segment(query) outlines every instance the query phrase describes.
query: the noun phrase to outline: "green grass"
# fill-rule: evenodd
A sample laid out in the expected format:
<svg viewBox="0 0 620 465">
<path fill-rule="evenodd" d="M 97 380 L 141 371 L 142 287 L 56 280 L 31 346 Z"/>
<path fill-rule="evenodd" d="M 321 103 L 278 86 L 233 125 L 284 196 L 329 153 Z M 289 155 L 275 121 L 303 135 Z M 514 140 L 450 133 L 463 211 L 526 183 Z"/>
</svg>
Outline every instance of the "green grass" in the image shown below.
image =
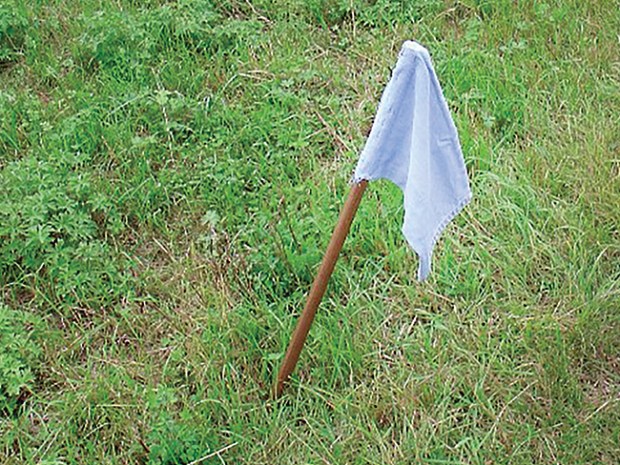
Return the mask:
<svg viewBox="0 0 620 465">
<path fill-rule="evenodd" d="M 620 460 L 620 9 L 619 1 L 347 0 L 9 1 L 0 5 L 0 292 L 0 462 L 10 464 L 187 464 L 202 458 L 204 464 L 533 464 L 617 464 Z M 402 199 L 398 189 L 383 181 L 369 186 L 289 389 L 279 402 L 265 399 L 345 196 L 350 176 L 400 45 L 413 38 L 429 47 L 460 135 L 475 198 L 441 238 L 429 282 L 415 281 L 417 262 L 401 235 Z"/>
</svg>

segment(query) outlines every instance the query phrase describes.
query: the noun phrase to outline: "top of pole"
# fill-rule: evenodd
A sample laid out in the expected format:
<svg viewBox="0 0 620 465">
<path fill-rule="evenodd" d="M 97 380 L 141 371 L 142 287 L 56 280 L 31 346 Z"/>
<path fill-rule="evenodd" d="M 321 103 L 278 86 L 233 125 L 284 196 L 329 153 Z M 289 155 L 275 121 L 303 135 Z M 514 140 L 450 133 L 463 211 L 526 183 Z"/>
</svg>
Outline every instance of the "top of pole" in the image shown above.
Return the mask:
<svg viewBox="0 0 620 465">
<path fill-rule="evenodd" d="M 416 42 L 411 40 L 408 40 L 403 43 L 402 47 L 406 49 L 410 49 L 414 51 L 428 54 L 428 53 L 427 49 L 423 47 L 423 46 Z"/>
</svg>

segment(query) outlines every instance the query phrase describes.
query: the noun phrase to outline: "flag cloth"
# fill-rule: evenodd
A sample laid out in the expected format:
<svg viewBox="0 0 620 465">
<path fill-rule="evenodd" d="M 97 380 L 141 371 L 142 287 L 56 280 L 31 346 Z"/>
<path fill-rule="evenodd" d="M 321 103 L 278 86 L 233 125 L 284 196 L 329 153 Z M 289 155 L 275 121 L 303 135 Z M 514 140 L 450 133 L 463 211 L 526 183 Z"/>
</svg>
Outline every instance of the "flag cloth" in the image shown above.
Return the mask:
<svg viewBox="0 0 620 465">
<path fill-rule="evenodd" d="M 354 181 L 387 179 L 399 186 L 404 195 L 404 220 L 402 231 L 409 244 L 419 256 L 418 280 L 425 280 L 430 272 L 432 255 L 435 244 L 445 227 L 463 208 L 471 199 L 471 191 L 456 128 L 450 114 L 428 52 L 424 47 L 414 41 L 406 41 L 401 49 L 397 63 L 381 99 L 374 123 L 354 174 Z"/>
</svg>

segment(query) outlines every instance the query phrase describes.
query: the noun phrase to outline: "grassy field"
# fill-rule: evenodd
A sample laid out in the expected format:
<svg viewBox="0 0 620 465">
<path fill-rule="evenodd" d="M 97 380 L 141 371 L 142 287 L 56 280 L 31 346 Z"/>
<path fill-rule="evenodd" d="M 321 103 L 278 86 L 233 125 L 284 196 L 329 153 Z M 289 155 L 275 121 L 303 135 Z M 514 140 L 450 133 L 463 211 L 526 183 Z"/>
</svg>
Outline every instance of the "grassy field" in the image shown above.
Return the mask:
<svg viewBox="0 0 620 465">
<path fill-rule="evenodd" d="M 12 464 L 619 464 L 620 455 L 620 1 L 389 0 L 144 0 L 3 0 L 0 9 L 0 463 Z M 460 135 L 475 198 L 441 238 L 428 282 L 415 281 L 417 261 L 401 234 L 402 196 L 389 182 L 372 183 L 360 209 L 290 387 L 279 402 L 265 398 L 349 187 L 348 182 L 402 41 L 413 38 L 429 48 Z"/>
</svg>

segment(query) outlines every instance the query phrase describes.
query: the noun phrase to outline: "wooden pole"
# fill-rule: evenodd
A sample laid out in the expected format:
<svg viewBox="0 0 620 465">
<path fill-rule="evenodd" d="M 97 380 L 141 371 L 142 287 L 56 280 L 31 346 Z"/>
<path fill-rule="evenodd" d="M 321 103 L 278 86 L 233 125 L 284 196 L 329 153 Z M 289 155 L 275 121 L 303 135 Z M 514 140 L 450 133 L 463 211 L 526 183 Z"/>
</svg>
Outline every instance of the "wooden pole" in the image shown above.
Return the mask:
<svg viewBox="0 0 620 465">
<path fill-rule="evenodd" d="M 298 320 L 297 326 L 293 334 L 277 378 L 277 384 L 274 391 L 274 397 L 279 398 L 288 379 L 295 367 L 319 305 L 324 294 L 330 277 L 334 269 L 337 260 L 367 185 L 367 180 L 362 180 L 352 185 L 349 195 L 341 212 L 323 260 L 310 292 L 304 309 Z"/>
</svg>

